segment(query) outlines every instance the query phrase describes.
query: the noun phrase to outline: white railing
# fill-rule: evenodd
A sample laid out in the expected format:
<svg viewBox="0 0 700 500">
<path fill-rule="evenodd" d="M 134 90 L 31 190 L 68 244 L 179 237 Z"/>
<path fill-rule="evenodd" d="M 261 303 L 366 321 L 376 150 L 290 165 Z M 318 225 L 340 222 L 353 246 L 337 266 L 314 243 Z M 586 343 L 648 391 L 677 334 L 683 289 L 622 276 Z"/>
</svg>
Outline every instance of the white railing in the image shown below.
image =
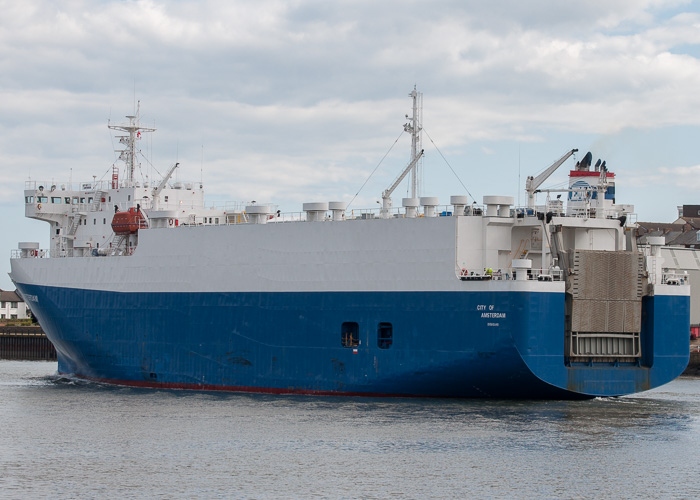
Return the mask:
<svg viewBox="0 0 700 500">
<path fill-rule="evenodd" d="M 74 249 L 58 250 L 53 251 L 46 249 L 29 250 L 11 249 L 11 259 L 35 258 L 42 259 L 49 258 L 82 257 L 89 257 L 93 256 L 91 248 L 78 248 Z"/>
<path fill-rule="evenodd" d="M 506 268 L 506 269 L 475 271 L 470 271 L 467 269 L 461 269 L 458 273 L 459 278 L 464 281 L 507 280 L 516 280 L 518 273 L 525 272 L 525 280 L 542 281 L 561 281 L 565 278 L 563 270 L 557 269 L 520 269 Z"/>
<path fill-rule="evenodd" d="M 689 284 L 688 278 L 689 278 L 686 272 L 677 271 L 673 270 L 664 270 L 662 274 L 662 279 L 661 283 L 671 285 L 685 285 Z"/>
<path fill-rule="evenodd" d="M 50 258 L 50 251 L 45 249 L 11 249 L 11 259 L 30 258 Z"/>
<path fill-rule="evenodd" d="M 82 182 L 61 182 L 57 183 L 54 181 L 38 181 L 30 180 L 25 182 L 25 190 L 37 190 L 42 186 L 45 193 L 55 192 L 56 193 L 72 191 L 78 191 L 91 192 L 97 190 L 102 190 L 111 189 L 112 184 L 111 180 L 92 181 Z"/>
<path fill-rule="evenodd" d="M 42 186 L 45 193 L 53 192 L 85 192 L 87 193 L 100 190 L 104 191 L 114 189 L 112 179 L 107 179 L 98 181 L 97 180 L 81 182 L 71 182 L 41 181 L 31 180 L 25 181 L 25 190 L 37 190 Z M 122 179 L 117 184 L 117 188 L 125 188 L 129 187 L 142 188 L 155 188 L 159 183 L 135 181 L 129 184 Z M 178 181 L 184 190 L 189 189 L 185 186 L 199 186 L 199 182 Z"/>
</svg>

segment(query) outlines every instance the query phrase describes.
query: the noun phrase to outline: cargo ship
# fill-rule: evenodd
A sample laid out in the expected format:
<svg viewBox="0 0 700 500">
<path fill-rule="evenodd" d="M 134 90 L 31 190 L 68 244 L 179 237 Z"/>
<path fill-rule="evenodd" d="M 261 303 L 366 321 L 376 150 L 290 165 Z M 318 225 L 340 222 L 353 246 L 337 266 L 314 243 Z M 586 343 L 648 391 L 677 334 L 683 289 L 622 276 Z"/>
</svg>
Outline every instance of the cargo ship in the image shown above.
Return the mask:
<svg viewBox="0 0 700 500">
<path fill-rule="evenodd" d="M 527 206 L 515 206 L 513 196 L 485 195 L 480 204 L 463 193 L 452 196 L 446 206 L 433 196 L 416 196 L 417 170 L 421 161 L 421 93 L 412 90 L 412 114 L 403 128 L 411 137 L 411 161 L 382 196 L 382 205 L 375 210 L 348 210 L 345 201 L 304 202 L 302 211 L 289 216 L 270 204 L 248 203 L 207 206 L 201 182 L 173 182 L 174 164 L 157 184 L 136 178 L 141 136 L 155 130 L 141 125 L 137 111 L 120 125 L 107 124 L 118 133 L 124 169 L 114 168 L 110 179 L 71 185 L 28 181 L 24 190 L 26 216 L 49 223 L 50 249 L 33 242 L 20 242 L 10 259 L 12 280 L 56 348 L 59 372 L 94 381 L 140 387 L 295 394 L 480 398 L 584 398 L 630 394 L 660 386 L 681 375 L 688 362 L 689 286 L 684 278 L 665 268 L 657 239 L 637 247 L 633 206 L 616 204 L 615 174 L 588 152 L 569 172 L 569 185 L 558 193 L 540 188 L 546 179 L 578 151 L 572 148 L 539 175 L 526 178 Z M 411 187 L 399 206 L 393 207 L 392 192 L 405 181 Z M 536 193 L 546 193 L 546 205 L 536 205 Z"/>
</svg>

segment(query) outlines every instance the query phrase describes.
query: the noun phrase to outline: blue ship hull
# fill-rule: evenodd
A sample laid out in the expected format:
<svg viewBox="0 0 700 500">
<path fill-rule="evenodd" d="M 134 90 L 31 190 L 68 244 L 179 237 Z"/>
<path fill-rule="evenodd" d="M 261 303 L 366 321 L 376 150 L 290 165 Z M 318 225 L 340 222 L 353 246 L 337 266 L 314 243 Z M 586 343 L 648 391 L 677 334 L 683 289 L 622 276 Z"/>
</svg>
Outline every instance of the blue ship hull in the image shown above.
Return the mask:
<svg viewBox="0 0 700 500">
<path fill-rule="evenodd" d="M 614 396 L 638 392 L 667 383 L 682 373 L 688 361 L 689 296 L 656 296 L 643 299 L 642 358 L 635 364 L 603 363 L 569 363 L 565 355 L 565 293 L 533 292 L 334 292 L 124 293 L 16 284 L 23 295 L 36 297 L 32 309 L 58 352 L 59 372 L 89 379 L 134 386 L 281 393 L 449 397 L 547 398 Z M 343 347 L 343 324 L 357 324 L 358 345 Z M 380 325 L 390 325 L 390 343 L 379 333 Z"/>
</svg>

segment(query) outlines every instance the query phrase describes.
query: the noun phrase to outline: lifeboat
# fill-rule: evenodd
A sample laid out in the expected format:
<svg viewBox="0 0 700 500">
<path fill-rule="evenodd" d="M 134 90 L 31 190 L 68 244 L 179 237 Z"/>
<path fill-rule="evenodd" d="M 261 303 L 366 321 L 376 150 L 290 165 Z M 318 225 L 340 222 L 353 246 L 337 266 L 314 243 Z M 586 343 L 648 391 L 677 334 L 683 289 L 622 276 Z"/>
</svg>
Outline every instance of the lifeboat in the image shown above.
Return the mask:
<svg viewBox="0 0 700 500">
<path fill-rule="evenodd" d="M 113 218 L 111 225 L 112 229 L 116 235 L 123 235 L 136 234 L 139 229 L 148 228 L 147 223 L 145 218 L 139 208 L 130 208 L 129 210 L 121 212 L 116 212 Z"/>
</svg>

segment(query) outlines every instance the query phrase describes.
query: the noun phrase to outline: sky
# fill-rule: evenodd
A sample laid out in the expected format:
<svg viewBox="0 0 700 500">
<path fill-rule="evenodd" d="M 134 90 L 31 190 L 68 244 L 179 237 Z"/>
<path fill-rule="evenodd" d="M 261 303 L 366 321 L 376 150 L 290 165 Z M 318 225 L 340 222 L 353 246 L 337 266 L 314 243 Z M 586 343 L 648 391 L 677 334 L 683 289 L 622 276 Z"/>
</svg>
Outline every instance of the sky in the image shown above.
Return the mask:
<svg viewBox="0 0 700 500">
<path fill-rule="evenodd" d="M 8 277 L 10 254 L 19 241 L 36 241 L 48 249 L 49 233 L 47 223 L 24 218 L 23 190 L 27 179 L 55 184 L 108 179 L 117 162 L 114 137 L 106 123 L 121 123 L 139 107 L 142 124 L 158 129 L 140 142 L 142 161 L 136 177 L 156 180 L 178 161 L 177 180 L 203 182 L 208 202 L 255 201 L 274 203 L 283 212 L 299 212 L 304 202 L 353 200 L 348 210 L 372 208 L 410 160 L 410 135 L 401 132 L 412 107 L 408 94 L 416 87 L 423 95 L 423 159 L 421 193 L 448 205 L 450 195 L 465 195 L 480 205 L 485 195 L 508 195 L 525 205 L 524 183 L 573 148 L 605 160 L 616 176 L 617 203 L 633 204 L 639 221 L 672 222 L 677 218 L 677 205 L 700 204 L 700 156 L 695 147 L 700 137 L 700 1 L 664 0 L 530 0 L 332 1 L 322 0 L 24 1 L 0 1 L 0 209 L 3 213 L 0 243 L 0 289 L 14 289 Z M 570 159 L 541 187 L 562 188 L 576 159 Z M 393 193 L 396 207 L 407 194 L 406 181 Z"/>
</svg>

